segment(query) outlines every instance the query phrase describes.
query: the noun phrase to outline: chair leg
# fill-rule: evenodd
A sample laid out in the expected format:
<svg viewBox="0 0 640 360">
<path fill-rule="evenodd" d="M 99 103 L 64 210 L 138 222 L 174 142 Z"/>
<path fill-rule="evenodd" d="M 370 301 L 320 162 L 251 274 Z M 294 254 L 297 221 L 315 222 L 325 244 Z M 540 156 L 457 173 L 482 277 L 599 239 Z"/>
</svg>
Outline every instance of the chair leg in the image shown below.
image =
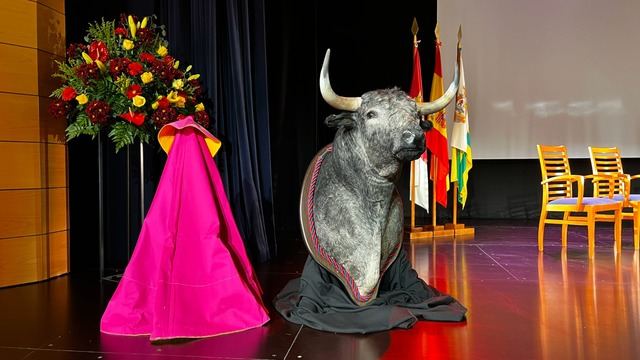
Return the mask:
<svg viewBox="0 0 640 360">
<path fill-rule="evenodd" d="M 640 248 L 640 208 L 639 210 L 637 206 L 633 206 L 633 233 L 634 249 L 637 249 L 636 250 Z"/>
<path fill-rule="evenodd" d="M 538 246 L 539 252 L 543 252 L 544 247 L 543 243 L 544 239 L 544 231 L 545 223 L 547 212 L 543 204 L 542 208 L 539 222 L 538 233 Z"/>
<path fill-rule="evenodd" d="M 562 224 L 562 233 L 561 237 L 562 241 L 562 246 L 565 247 L 567 246 L 567 240 L 568 228 L 568 224 Z M 565 221 L 567 221 L 569 219 L 570 213 L 571 212 L 564 212 L 563 219 Z"/>
<path fill-rule="evenodd" d="M 614 220 L 614 234 L 615 246 L 617 251 L 620 252 L 622 248 L 621 234 L 622 230 L 622 209 L 621 207 L 615 211 Z"/>
<path fill-rule="evenodd" d="M 592 208 L 587 211 L 587 218 L 588 240 L 588 255 L 591 260 L 595 257 L 595 214 Z"/>
</svg>

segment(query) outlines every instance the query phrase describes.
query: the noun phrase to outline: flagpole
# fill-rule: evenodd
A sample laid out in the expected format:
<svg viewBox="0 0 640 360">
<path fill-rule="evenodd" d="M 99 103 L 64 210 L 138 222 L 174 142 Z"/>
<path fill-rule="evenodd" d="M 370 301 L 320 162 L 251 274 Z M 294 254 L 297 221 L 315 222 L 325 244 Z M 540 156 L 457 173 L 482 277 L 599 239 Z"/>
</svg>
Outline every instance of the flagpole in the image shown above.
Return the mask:
<svg viewBox="0 0 640 360">
<path fill-rule="evenodd" d="M 432 187 L 432 207 L 431 211 L 432 219 L 432 225 L 424 227 L 424 230 L 431 232 L 434 238 L 450 238 L 454 237 L 454 230 L 446 229 L 444 225 L 437 225 L 437 186 L 439 159 L 431 153 L 431 167 L 430 171 Z M 440 28 L 437 22 L 434 31 L 437 44 L 440 38 Z M 438 131 L 434 129 L 430 131 Z"/>
<path fill-rule="evenodd" d="M 410 226 L 408 230 L 409 238 L 412 241 L 417 240 L 432 239 L 432 232 L 424 231 L 423 227 L 416 227 L 416 220 L 415 222 L 416 214 L 416 180 L 415 178 L 417 170 L 415 161 L 423 161 L 419 159 L 411 162 L 410 180 L 411 210 Z M 413 35 L 414 51 L 417 51 L 419 42 L 417 36 L 419 29 L 416 18 L 414 17 L 411 30 Z M 416 102 L 422 102 L 422 98 L 419 93 Z M 411 255 L 415 257 L 415 254 Z"/>
<path fill-rule="evenodd" d="M 472 237 L 476 234 L 474 228 L 467 227 L 463 224 L 458 224 L 457 219 L 458 195 L 460 175 L 458 170 L 456 171 L 457 177 L 456 181 L 454 182 L 453 197 L 453 224 L 445 224 L 445 228 L 453 230 L 456 238 Z M 458 166 L 457 162 L 460 156 L 459 151 L 456 147 L 452 147 L 452 156 L 451 169 Z M 457 62 L 460 63 L 461 57 L 461 48 L 462 28 L 460 24 L 458 33 L 457 56 Z M 458 95 L 456 95 L 456 103 L 457 99 Z"/>
<path fill-rule="evenodd" d="M 433 189 L 432 194 L 432 226 L 435 231 L 437 225 L 436 222 L 437 215 L 436 212 L 437 207 L 435 206 L 437 205 L 436 200 L 436 190 L 437 186 L 436 185 L 438 166 L 438 161 L 433 155 L 431 158 L 431 166 L 433 167 L 433 171 L 432 174 L 434 174 L 432 180 Z"/>
<path fill-rule="evenodd" d="M 412 231 L 415 227 L 415 195 L 416 197 L 415 190 L 415 164 L 413 160 L 411 163 L 411 176 L 410 180 L 411 198 L 411 216 L 410 225 Z"/>
<path fill-rule="evenodd" d="M 454 184 L 453 195 L 453 220 L 454 230 L 457 223 L 457 203 L 458 205 L 457 196 L 458 186 L 458 182 L 457 180 Z"/>
</svg>

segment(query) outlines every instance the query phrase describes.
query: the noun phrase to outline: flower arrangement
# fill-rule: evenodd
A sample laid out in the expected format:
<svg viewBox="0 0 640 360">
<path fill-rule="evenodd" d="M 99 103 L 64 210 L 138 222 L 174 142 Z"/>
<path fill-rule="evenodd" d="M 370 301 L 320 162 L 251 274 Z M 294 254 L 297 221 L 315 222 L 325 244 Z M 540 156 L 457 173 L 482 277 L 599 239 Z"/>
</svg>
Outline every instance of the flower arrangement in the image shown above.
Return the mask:
<svg viewBox="0 0 640 360">
<path fill-rule="evenodd" d="M 83 135 L 95 136 L 102 130 L 108 131 L 108 137 L 114 142 L 116 151 L 138 139 L 147 142 L 160 127 L 188 115 L 193 115 L 195 121 L 207 128 L 209 117 L 201 101 L 202 87 L 199 81 L 200 74 L 191 74 L 192 67 L 180 68 L 180 62 L 169 55 L 164 27 L 155 24 L 155 15 L 138 20 L 135 16 L 121 15 L 119 22 L 103 20 L 89 25 L 84 44 L 69 44 L 65 62 L 57 62 L 58 70 L 54 76 L 62 79 L 63 85 L 51 93 L 52 101 L 49 106 L 49 111 L 55 118 L 67 118 L 66 136 L 68 140 Z"/>
</svg>

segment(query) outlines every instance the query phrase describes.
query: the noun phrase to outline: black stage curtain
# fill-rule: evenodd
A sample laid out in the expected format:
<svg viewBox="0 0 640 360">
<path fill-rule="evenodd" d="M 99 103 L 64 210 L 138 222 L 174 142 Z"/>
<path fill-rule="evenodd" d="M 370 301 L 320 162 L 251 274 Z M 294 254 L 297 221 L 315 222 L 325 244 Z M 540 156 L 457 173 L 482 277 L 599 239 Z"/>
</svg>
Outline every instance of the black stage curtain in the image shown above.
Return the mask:
<svg viewBox="0 0 640 360">
<path fill-rule="evenodd" d="M 160 24 L 165 24 L 171 53 L 185 64 L 191 64 L 202 75 L 201 80 L 207 90 L 213 133 L 222 140 L 223 146 L 216 158 L 236 220 L 252 258 L 260 262 L 268 260 L 277 252 L 274 230 L 268 95 L 264 0 L 233 0 L 221 1 L 199 0 L 158 0 L 155 5 Z"/>
<path fill-rule="evenodd" d="M 433 33 L 436 21 L 436 0 L 414 1 L 403 0 L 378 3 L 366 1 L 314 0 L 303 1 L 289 0 L 273 0 L 267 2 L 267 30 L 271 128 L 272 140 L 275 208 L 277 229 L 281 243 L 300 240 L 298 209 L 300 189 L 307 166 L 317 151 L 332 141 L 335 132 L 324 125 L 324 120 L 328 115 L 340 112 L 326 105 L 319 92 L 318 77 L 326 49 L 331 48 L 330 76 L 333 88 L 342 96 L 358 96 L 369 90 L 396 86 L 408 92 L 411 83 L 413 40 L 411 29 L 413 18 L 417 18 L 420 28 L 422 72 L 425 92 L 429 91 L 434 60 Z M 408 174 L 401 180 L 407 184 L 397 184 L 400 190 L 408 188 Z M 448 50 L 455 51 L 455 44 Z"/>
</svg>

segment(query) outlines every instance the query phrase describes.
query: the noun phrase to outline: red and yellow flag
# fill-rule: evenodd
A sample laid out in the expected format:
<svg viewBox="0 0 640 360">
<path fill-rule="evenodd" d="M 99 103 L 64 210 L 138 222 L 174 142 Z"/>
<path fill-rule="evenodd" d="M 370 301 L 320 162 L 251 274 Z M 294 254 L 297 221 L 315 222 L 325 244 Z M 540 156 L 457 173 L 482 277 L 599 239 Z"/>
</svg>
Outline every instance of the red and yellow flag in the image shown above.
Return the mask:
<svg viewBox="0 0 640 360">
<path fill-rule="evenodd" d="M 429 211 L 429 177 L 426 150 L 420 158 L 413 162 L 413 188 L 410 192 L 410 199 L 416 201 L 414 203 Z M 417 22 L 414 17 L 413 29 L 414 33 L 413 62 L 413 72 L 409 96 L 415 99 L 418 103 L 423 102 L 423 91 L 420 59 L 418 45 L 417 34 Z"/>
<path fill-rule="evenodd" d="M 443 206 L 447 207 L 447 192 L 449 189 L 449 183 L 448 179 L 449 171 L 449 163 L 447 133 L 445 114 L 445 108 L 439 112 L 429 115 L 429 119 L 433 122 L 433 129 L 427 133 L 426 140 L 428 149 L 431 153 L 431 162 L 430 177 L 433 182 L 436 195 L 436 201 Z M 435 63 L 433 77 L 430 95 L 430 102 L 440 98 L 444 93 L 443 76 L 440 51 L 439 28 L 436 24 Z"/>
</svg>

